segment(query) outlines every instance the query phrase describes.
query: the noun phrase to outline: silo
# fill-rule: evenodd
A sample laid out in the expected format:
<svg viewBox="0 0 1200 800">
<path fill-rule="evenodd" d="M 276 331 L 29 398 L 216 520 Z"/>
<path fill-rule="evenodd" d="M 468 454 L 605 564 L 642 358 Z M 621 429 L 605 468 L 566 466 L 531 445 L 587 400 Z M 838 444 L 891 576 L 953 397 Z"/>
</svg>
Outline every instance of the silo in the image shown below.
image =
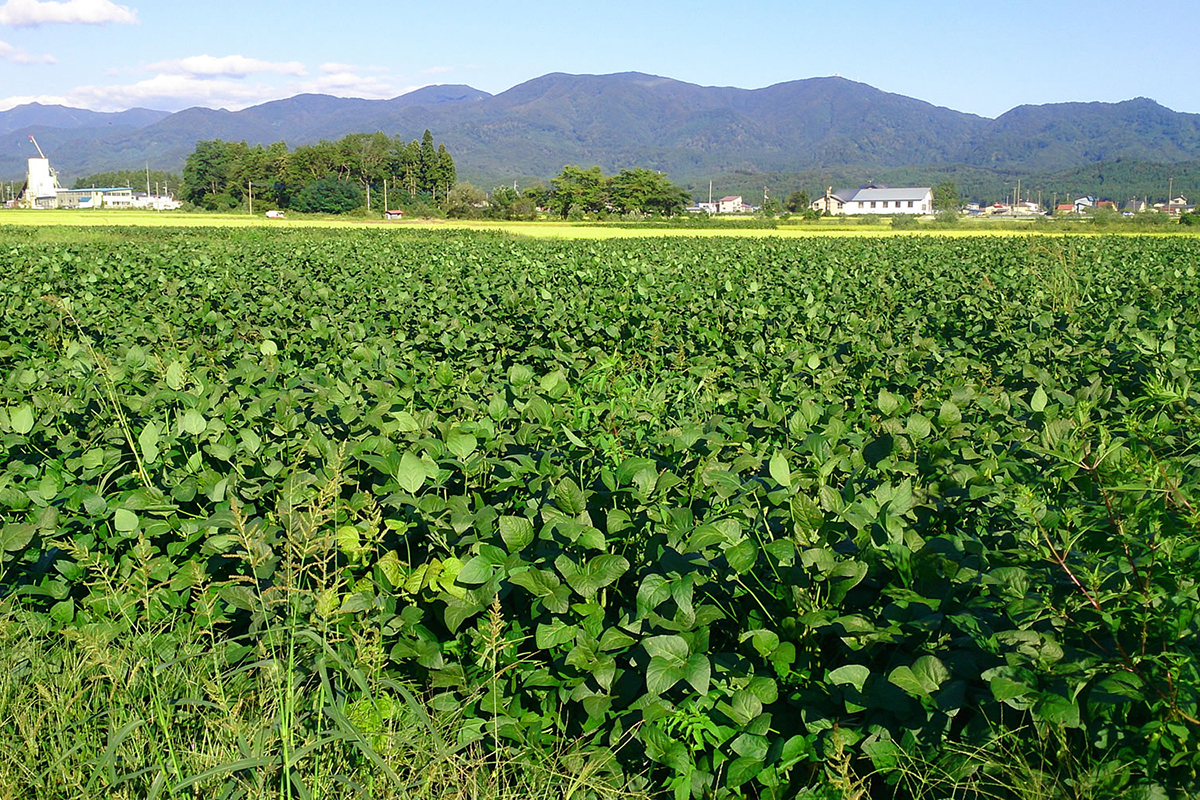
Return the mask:
<svg viewBox="0 0 1200 800">
<path fill-rule="evenodd" d="M 58 184 L 56 176 L 50 166 L 48 158 L 29 158 L 27 170 L 27 186 L 26 201 L 33 207 L 47 207 L 46 198 L 51 201 L 49 205 L 53 206 L 53 201 L 56 197 L 56 191 Z"/>
</svg>

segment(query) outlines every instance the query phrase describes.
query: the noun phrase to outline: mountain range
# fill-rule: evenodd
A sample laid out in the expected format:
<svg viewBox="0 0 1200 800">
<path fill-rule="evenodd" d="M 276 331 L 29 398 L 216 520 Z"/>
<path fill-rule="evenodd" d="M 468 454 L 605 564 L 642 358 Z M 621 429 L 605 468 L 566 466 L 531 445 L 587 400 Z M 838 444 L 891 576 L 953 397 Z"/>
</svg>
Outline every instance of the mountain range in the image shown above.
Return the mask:
<svg viewBox="0 0 1200 800">
<path fill-rule="evenodd" d="M 838 77 L 808 78 L 757 89 L 706 87 L 647 74 L 574 75 L 553 72 L 494 95 L 462 85 L 429 86 L 389 100 L 366 100 L 307 94 L 235 111 L 192 108 L 172 114 L 138 108 L 113 114 L 29 103 L 0 113 L 0 175 L 19 180 L 32 149 L 27 137 L 34 134 L 64 180 L 101 171 L 142 167 L 179 170 L 198 140 L 215 138 L 265 144 L 282 140 L 291 146 L 376 130 L 414 140 L 427 128 L 453 152 L 460 178 L 483 186 L 550 178 L 566 164 L 597 165 L 609 173 L 635 165 L 663 171 L 679 184 L 697 189 L 715 178 L 761 186 L 760 179 L 772 176 L 822 176 L 961 173 L 1006 182 L 1010 176 L 1071 172 L 1119 162 L 1156 165 L 1200 161 L 1200 114 L 1178 113 L 1144 97 L 1117 103 L 1069 103 L 1019 106 L 994 119 L 963 113 Z"/>
</svg>

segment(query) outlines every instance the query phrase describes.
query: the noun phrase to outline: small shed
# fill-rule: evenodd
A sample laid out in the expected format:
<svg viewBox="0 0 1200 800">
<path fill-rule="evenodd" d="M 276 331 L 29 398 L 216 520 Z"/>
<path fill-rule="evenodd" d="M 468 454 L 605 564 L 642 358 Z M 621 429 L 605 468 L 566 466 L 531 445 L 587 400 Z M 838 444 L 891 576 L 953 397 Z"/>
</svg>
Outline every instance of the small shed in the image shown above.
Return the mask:
<svg viewBox="0 0 1200 800">
<path fill-rule="evenodd" d="M 388 220 L 401 219 L 403 218 L 403 210 L 386 210 L 384 213 L 384 219 Z"/>
</svg>

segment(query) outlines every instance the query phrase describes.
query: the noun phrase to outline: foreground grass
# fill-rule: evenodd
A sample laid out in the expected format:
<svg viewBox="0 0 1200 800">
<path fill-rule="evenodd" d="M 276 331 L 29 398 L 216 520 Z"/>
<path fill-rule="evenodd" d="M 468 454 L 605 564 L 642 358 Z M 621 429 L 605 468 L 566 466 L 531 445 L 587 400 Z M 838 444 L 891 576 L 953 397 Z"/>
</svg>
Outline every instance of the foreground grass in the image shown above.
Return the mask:
<svg viewBox="0 0 1200 800">
<path fill-rule="evenodd" d="M 564 744 L 554 751 L 495 742 L 450 709 L 439 712 L 395 682 L 370 678 L 359 665 L 332 663 L 307 646 L 274 648 L 259 641 L 244 662 L 230 667 L 228 644 L 217 645 L 181 620 L 157 630 L 118 635 L 116 626 L 94 625 L 72 635 L 36 632 L 16 614 L 0 618 L 0 799 L 179 797 L 304 798 L 467 798 L 482 800 L 561 798 L 636 798 L 645 796 L 620 777 L 611 752 Z"/>
</svg>

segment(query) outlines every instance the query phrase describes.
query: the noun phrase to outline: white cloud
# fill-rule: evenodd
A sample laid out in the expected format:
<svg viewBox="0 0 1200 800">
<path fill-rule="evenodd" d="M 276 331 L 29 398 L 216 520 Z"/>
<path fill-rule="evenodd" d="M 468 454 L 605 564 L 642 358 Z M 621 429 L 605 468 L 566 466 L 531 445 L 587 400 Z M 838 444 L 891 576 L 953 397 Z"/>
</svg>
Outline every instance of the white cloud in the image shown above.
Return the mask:
<svg viewBox="0 0 1200 800">
<path fill-rule="evenodd" d="M 16 106 L 36 102 L 45 105 L 71 105 L 65 96 L 47 95 L 19 95 L 17 96 L 11 96 L 0 99 L 0 111 L 6 111 Z"/>
<path fill-rule="evenodd" d="M 454 71 L 455 67 L 443 66 L 432 66 L 421 71 L 421 74 L 426 75 L 433 75 L 449 73 Z"/>
<path fill-rule="evenodd" d="M 323 73 L 333 73 L 352 72 L 357 68 L 353 65 L 336 62 L 327 62 L 320 65 L 319 70 Z"/>
<path fill-rule="evenodd" d="M 0 99 L 0 110 L 31 102 L 52 103 L 101 111 L 119 111 L 138 106 L 173 111 L 195 106 L 237 110 L 269 101 L 287 98 L 302 93 L 318 93 L 370 99 L 386 99 L 400 94 L 402 90 L 376 76 L 365 76 L 352 72 L 338 72 L 306 80 L 292 80 L 276 83 L 261 81 L 239 81 L 220 76 L 214 77 L 161 73 L 148 79 L 128 84 L 79 86 L 59 96 L 12 96 Z"/>
<path fill-rule="evenodd" d="M 201 77 L 244 77 L 250 74 L 263 73 L 274 73 L 298 76 L 305 76 L 307 72 L 303 64 L 297 61 L 283 62 L 270 62 L 239 55 L 216 57 L 205 54 L 181 59 L 165 61 L 150 65 L 150 69 L 155 69 L 163 72 Z"/>
<path fill-rule="evenodd" d="M 135 9 L 115 4 L 109 0 L 66 0 L 62 2 L 31 0 L 8 0 L 0 9 L 0 25 L 20 27 L 59 23 L 105 24 L 110 23 L 137 24 L 137 13 Z"/>
<path fill-rule="evenodd" d="M 0 60 L 6 60 L 14 63 L 26 65 L 37 64 L 50 64 L 57 63 L 55 58 L 51 55 L 34 55 L 26 53 L 6 42 L 0 40 Z"/>
<path fill-rule="evenodd" d="M 89 85 L 77 87 L 60 96 L 49 97 L 37 96 L 8 97 L 0 100 L 0 108 L 10 108 L 15 105 L 31 102 L 54 103 L 100 111 L 118 111 L 136 107 L 147 107 L 165 110 L 178 110 L 197 105 L 213 108 L 241 108 L 285 96 L 277 88 L 258 84 L 246 84 L 235 81 L 197 78 L 189 76 L 159 74 L 152 78 L 131 84 L 119 85 Z"/>
<path fill-rule="evenodd" d="M 22 52 L 18 52 L 13 55 L 9 59 L 15 63 L 26 65 L 49 64 L 56 64 L 57 60 L 54 56 L 49 54 L 35 55 Z"/>
<path fill-rule="evenodd" d="M 346 97 L 355 97 L 369 99 L 386 99 L 395 96 L 399 93 L 394 86 L 387 81 L 374 76 L 364 76 L 349 70 L 324 74 L 312 80 L 295 84 L 296 92 L 330 94 Z"/>
</svg>

